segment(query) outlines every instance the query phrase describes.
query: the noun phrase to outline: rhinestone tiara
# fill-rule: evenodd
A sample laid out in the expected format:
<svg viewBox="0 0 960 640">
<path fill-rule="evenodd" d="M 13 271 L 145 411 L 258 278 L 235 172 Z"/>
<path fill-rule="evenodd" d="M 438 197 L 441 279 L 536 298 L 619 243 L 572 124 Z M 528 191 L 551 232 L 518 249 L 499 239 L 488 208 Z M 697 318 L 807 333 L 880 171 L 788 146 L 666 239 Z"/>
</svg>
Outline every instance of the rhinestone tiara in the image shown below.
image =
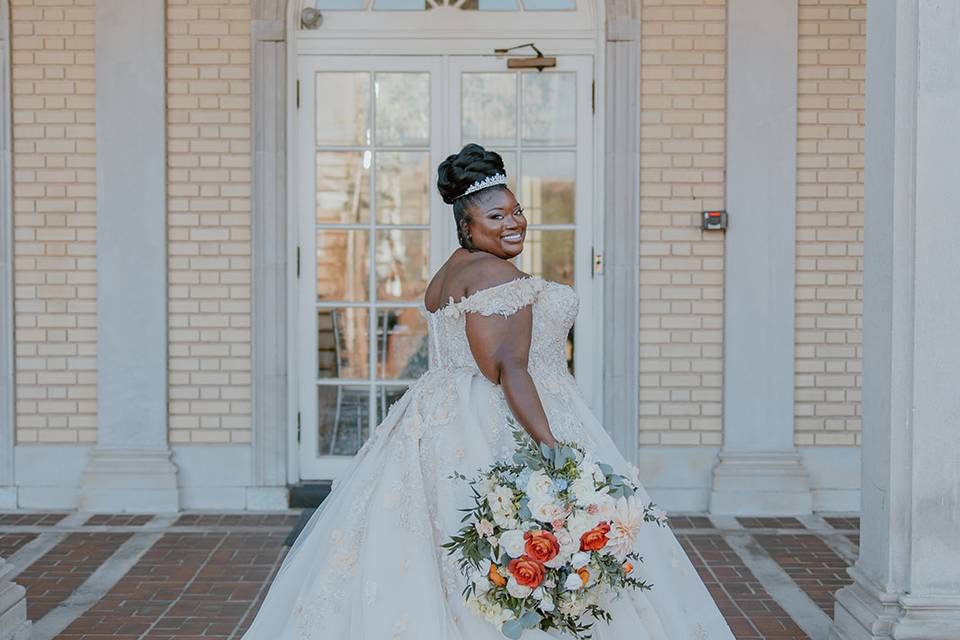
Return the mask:
<svg viewBox="0 0 960 640">
<path fill-rule="evenodd" d="M 477 181 L 472 184 L 461 194 L 456 198 L 460 198 L 485 188 L 497 185 L 507 185 L 507 178 L 505 174 L 497 173 Z"/>
</svg>

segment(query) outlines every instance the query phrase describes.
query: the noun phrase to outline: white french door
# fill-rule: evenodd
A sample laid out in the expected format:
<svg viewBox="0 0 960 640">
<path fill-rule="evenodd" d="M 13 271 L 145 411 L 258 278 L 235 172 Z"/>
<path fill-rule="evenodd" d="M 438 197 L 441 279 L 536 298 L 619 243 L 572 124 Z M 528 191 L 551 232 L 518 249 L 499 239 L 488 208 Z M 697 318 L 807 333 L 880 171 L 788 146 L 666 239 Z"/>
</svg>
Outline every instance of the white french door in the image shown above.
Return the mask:
<svg viewBox="0 0 960 640">
<path fill-rule="evenodd" d="M 504 62 L 491 56 L 358 56 L 300 55 L 298 69 L 300 103 L 297 115 L 296 210 L 299 248 L 298 305 L 299 476 L 304 479 L 336 478 L 403 390 L 426 370 L 430 348 L 426 323 L 417 309 L 430 276 L 457 246 L 452 214 L 436 192 L 436 165 L 467 142 L 477 142 L 502 154 L 513 188 L 529 219 L 527 241 L 517 264 L 524 271 L 575 286 L 581 298 L 581 311 L 568 342 L 568 359 L 579 380 L 593 380 L 600 370 L 597 345 L 596 281 L 592 279 L 592 255 L 594 243 L 592 94 L 593 64 L 592 56 L 559 56 L 557 67 L 540 72 L 508 70 Z M 589 394 L 596 385 L 583 385 Z"/>
</svg>

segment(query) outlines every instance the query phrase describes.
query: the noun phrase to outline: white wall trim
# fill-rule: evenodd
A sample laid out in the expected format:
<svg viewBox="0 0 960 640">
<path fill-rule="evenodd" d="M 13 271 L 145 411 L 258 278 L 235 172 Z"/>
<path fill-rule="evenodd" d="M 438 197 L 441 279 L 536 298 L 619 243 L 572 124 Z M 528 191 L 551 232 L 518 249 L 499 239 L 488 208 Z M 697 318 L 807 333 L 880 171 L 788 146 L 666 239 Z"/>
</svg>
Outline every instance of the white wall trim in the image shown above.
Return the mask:
<svg viewBox="0 0 960 640">
<path fill-rule="evenodd" d="M 640 479 L 653 500 L 669 511 L 709 511 L 715 468 L 720 450 L 716 447 L 642 447 L 639 452 Z M 800 448 L 799 452 L 810 479 L 813 511 L 821 512 L 843 512 L 860 511 L 860 450 L 856 447 L 809 446 Z M 752 515 L 759 513 L 759 504 L 745 501 L 744 513 Z M 804 512 L 784 510 L 783 515 L 803 515 Z"/>
<path fill-rule="evenodd" d="M 14 462 L 13 449 L 15 441 L 15 370 L 14 281 L 12 179 L 12 121 L 10 15 L 10 2 L 3 2 L 0 8 L 0 508 L 8 508 L 14 480 Z"/>
<path fill-rule="evenodd" d="M 253 485 L 251 470 L 252 447 L 244 444 L 184 444 L 171 446 L 172 459 L 178 470 L 177 478 L 181 509 L 261 510 L 287 509 L 286 491 L 272 492 Z M 93 449 L 92 445 L 21 444 L 16 447 L 17 469 L 17 502 L 11 508 L 34 509 L 76 509 L 79 503 L 80 494 L 78 487 Z"/>
</svg>

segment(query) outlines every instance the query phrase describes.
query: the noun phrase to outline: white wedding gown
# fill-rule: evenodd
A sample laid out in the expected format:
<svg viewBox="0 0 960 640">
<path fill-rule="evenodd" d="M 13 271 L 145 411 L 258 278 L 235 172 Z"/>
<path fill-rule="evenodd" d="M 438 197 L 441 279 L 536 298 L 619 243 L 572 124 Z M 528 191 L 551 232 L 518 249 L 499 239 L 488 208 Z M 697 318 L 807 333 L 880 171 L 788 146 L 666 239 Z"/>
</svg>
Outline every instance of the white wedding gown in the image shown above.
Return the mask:
<svg viewBox="0 0 960 640">
<path fill-rule="evenodd" d="M 461 592 L 465 583 L 452 556 L 439 546 L 461 527 L 462 508 L 473 505 L 466 483 L 447 478 L 455 470 L 470 476 L 511 453 L 515 444 L 504 418 L 508 410 L 501 388 L 482 376 L 469 349 L 465 329 L 466 312 L 508 315 L 531 303 L 533 307 L 533 328 L 528 369 L 536 385 L 551 428 L 557 439 L 575 441 L 620 472 L 637 480 L 637 470 L 623 456 L 592 413 L 567 368 L 563 346 L 578 309 L 578 297 L 571 287 L 537 277 L 525 277 L 479 291 L 429 314 L 424 307 L 436 356 L 429 370 L 396 401 L 293 544 L 244 640 L 504 640 L 498 628 L 466 609 Z M 607 603 L 613 622 L 595 622 L 592 634 L 596 640 L 726 640 L 734 638 L 720 612 L 671 531 L 651 523 L 643 526 L 635 547 L 641 556 L 640 577 L 653 585 L 652 591 L 628 591 L 625 596 Z M 558 631 L 524 630 L 524 640 L 570 638 Z M 649 499 L 642 487 L 637 496 L 645 502 Z"/>
</svg>

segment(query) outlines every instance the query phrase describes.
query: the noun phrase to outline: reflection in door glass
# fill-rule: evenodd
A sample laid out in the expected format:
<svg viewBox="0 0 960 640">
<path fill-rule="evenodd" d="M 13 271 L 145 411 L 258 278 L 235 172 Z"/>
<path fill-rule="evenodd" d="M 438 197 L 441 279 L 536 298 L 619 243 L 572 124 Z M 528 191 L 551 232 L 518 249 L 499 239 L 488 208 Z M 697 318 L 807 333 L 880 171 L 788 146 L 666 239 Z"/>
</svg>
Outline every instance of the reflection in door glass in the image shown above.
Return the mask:
<svg viewBox="0 0 960 640">
<path fill-rule="evenodd" d="M 317 106 L 316 119 L 316 144 L 321 145 L 363 145 L 369 143 L 369 108 L 370 74 L 366 72 L 319 72 L 315 74 L 316 102 Z"/>
<path fill-rule="evenodd" d="M 418 377 L 426 368 L 427 325 L 417 309 L 429 274 L 429 216 L 432 175 L 430 155 L 430 74 L 422 71 L 371 71 L 317 74 L 315 177 L 316 370 L 318 456 L 353 455 L 362 445 L 388 401 L 403 392 L 403 384 Z"/>
</svg>

